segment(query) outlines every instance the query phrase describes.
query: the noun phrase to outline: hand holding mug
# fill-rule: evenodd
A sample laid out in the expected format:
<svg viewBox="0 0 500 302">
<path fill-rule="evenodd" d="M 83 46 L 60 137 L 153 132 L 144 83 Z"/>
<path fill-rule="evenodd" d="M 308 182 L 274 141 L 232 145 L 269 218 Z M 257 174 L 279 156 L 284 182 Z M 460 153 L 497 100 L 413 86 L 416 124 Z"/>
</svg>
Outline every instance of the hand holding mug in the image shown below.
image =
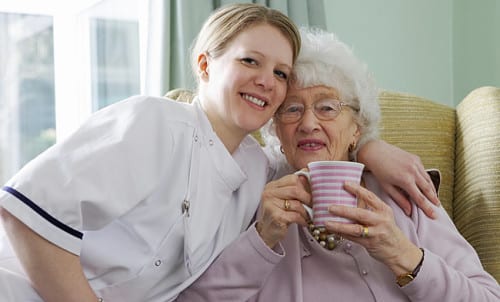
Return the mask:
<svg viewBox="0 0 500 302">
<path fill-rule="evenodd" d="M 305 185 L 297 175 L 291 174 L 270 182 L 265 186 L 257 216 L 257 222 L 256 227 L 259 234 L 263 240 L 269 247 L 273 248 L 278 242 L 284 238 L 288 230 L 288 226 L 292 223 L 296 223 L 304 226 L 308 226 L 309 217 L 302 204 L 311 205 L 311 196 L 306 189 L 307 183 Z"/>
<path fill-rule="evenodd" d="M 331 221 L 326 223 L 326 227 L 327 231 L 338 234 L 351 241 L 356 242 L 364 246 L 370 255 L 381 262 L 384 263 L 397 275 L 404 273 L 406 268 L 415 267 L 422 255 L 421 250 L 407 238 L 401 230 L 396 224 L 392 208 L 380 199 L 372 192 L 355 183 L 345 183 L 345 189 L 359 197 L 359 203 L 366 206 L 351 208 L 336 206 L 331 206 L 330 211 L 332 214 L 347 218 L 355 223 L 348 224 Z"/>
</svg>

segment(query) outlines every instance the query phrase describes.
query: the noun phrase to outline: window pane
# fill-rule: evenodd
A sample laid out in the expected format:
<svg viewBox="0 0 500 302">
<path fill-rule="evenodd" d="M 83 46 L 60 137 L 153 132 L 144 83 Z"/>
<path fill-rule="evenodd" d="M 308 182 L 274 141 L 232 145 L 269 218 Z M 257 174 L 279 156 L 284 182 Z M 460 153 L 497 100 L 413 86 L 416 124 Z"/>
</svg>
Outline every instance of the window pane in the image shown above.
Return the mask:
<svg viewBox="0 0 500 302">
<path fill-rule="evenodd" d="M 3 183 L 23 165 L 55 142 L 55 115 L 54 82 L 53 21 L 51 17 L 34 15 L 5 13 L 0 13 L 0 147 L 0 179 Z"/>
<path fill-rule="evenodd" d="M 135 94 L 139 94 L 140 90 L 139 69 L 139 44 L 138 23 L 135 21 L 95 18 L 90 20 L 91 30 L 90 40 L 91 50 L 92 88 L 93 108 L 96 110 Z"/>
</svg>

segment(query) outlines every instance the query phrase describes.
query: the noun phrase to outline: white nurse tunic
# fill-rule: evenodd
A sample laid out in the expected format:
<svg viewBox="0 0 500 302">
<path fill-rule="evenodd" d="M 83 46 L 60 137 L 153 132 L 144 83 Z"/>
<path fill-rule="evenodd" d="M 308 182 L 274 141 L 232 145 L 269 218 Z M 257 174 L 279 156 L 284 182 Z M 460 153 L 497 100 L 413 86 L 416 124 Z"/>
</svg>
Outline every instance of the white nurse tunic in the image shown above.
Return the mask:
<svg viewBox="0 0 500 302">
<path fill-rule="evenodd" d="M 235 153 L 230 155 L 212 129 L 197 100 L 191 105 L 153 97 L 135 96 L 117 103 L 97 112 L 78 130 L 66 140 L 53 146 L 29 163 L 4 186 L 0 196 L 0 205 L 46 239 L 80 257 L 83 268 L 92 288 L 103 301 L 171 301 L 203 272 L 225 246 L 247 228 L 260 202 L 260 196 L 266 181 L 268 161 L 258 143 L 250 136 L 246 137 Z M 19 282 L 23 275 L 8 276 L 14 270 L 6 268 L 14 262 L 5 257 L 0 262 L 0 301 L 6 301 L 23 291 L 29 296 L 34 291 L 26 290 L 27 282 Z M 38 301 L 36 297 L 25 297 L 27 301 Z"/>
</svg>

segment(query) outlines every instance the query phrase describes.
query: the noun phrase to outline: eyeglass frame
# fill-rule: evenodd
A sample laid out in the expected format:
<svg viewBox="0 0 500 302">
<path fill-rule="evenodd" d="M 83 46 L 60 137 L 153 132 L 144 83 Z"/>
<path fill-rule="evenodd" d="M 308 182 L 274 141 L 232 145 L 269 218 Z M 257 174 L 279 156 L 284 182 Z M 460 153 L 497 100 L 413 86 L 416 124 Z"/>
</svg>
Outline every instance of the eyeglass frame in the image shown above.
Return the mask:
<svg viewBox="0 0 500 302">
<path fill-rule="evenodd" d="M 312 105 L 306 106 L 302 103 L 297 102 L 292 104 L 300 104 L 304 106 L 304 110 L 296 120 L 290 121 L 284 121 L 281 116 L 286 113 L 281 111 L 282 106 L 279 107 L 274 116 L 280 121 L 285 124 L 290 124 L 299 122 L 303 118 L 306 111 L 307 110 L 312 108 L 313 113 L 316 118 L 322 121 L 331 121 L 336 119 L 340 115 L 342 111 L 342 107 L 347 107 L 351 108 L 354 112 L 359 112 L 359 108 L 357 108 L 351 105 L 337 99 L 332 99 L 326 98 L 314 102 Z M 326 118 L 319 116 L 314 108 L 317 103 L 327 100 L 335 101 L 338 105 L 339 110 L 338 110 L 336 115 L 330 118 Z"/>
</svg>

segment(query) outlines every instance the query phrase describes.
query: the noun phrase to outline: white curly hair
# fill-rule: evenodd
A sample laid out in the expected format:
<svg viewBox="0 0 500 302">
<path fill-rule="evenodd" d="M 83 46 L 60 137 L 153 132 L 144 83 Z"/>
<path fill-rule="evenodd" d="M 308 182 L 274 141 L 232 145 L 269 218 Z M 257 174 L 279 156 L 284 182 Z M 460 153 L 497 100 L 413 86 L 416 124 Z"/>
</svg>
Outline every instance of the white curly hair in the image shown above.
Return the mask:
<svg viewBox="0 0 500 302">
<path fill-rule="evenodd" d="M 360 127 L 360 138 L 356 147 L 349 155 L 349 159 L 355 159 L 360 146 L 370 140 L 378 138 L 379 132 L 380 110 L 377 97 L 378 91 L 372 76 L 364 63 L 357 59 L 349 47 L 338 39 L 335 34 L 320 29 L 300 27 L 302 47 L 294 67 L 293 76 L 293 84 L 302 87 L 309 87 L 321 85 L 332 87 L 339 92 L 340 100 L 355 108 L 359 108 L 359 112 L 354 112 L 356 121 Z M 274 149 L 273 153 L 279 152 L 280 144 L 279 140 L 276 136 L 274 128 L 274 122 L 270 121 L 263 129 L 262 133 L 267 147 Z"/>
</svg>

